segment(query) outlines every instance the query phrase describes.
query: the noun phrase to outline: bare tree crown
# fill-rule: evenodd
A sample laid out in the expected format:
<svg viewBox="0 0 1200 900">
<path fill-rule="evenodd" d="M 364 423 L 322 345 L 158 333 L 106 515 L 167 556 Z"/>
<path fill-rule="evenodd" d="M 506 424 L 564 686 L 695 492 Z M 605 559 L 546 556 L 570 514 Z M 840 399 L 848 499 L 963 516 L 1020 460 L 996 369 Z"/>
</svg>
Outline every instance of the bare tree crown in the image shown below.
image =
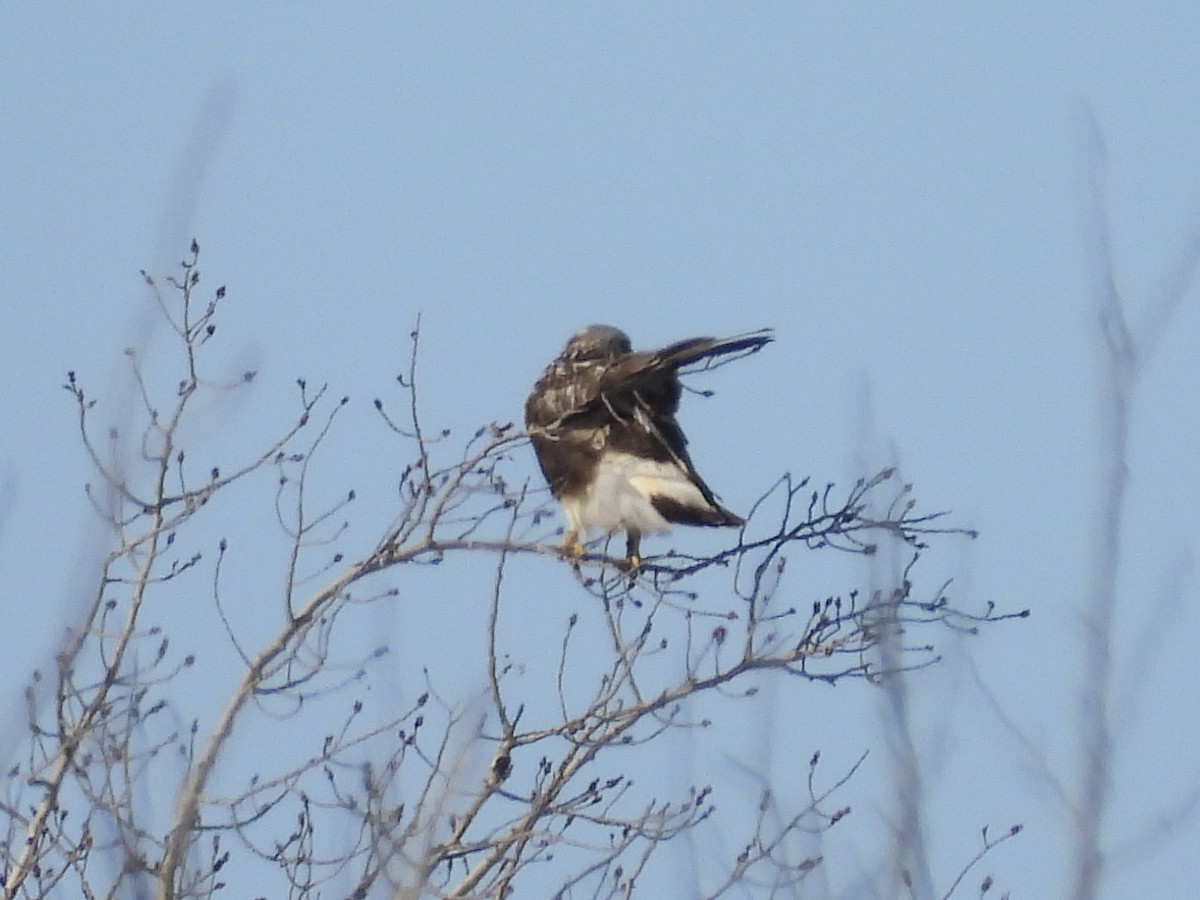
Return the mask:
<svg viewBox="0 0 1200 900">
<path fill-rule="evenodd" d="M 1011 616 L 956 606 L 946 586 L 919 588 L 914 572 L 935 539 L 969 533 L 917 508 L 912 491 L 887 469 L 843 488 L 784 475 L 768 485 L 732 545 L 714 554 L 648 556 L 632 579 L 605 550 L 583 554 L 552 643 L 520 641 L 520 596 L 543 586 L 530 572 L 571 570 L 560 558 L 549 492 L 533 486 L 527 437 L 510 423 L 485 424 L 463 441 L 429 429 L 418 389 L 419 329 L 412 332 L 408 369 L 395 380 L 400 404 L 375 401 L 379 439 L 396 447 L 394 518 L 374 523 L 370 549 L 352 553 L 346 535 L 355 490 L 321 506 L 315 465 L 349 405 L 326 388 L 298 381 L 288 423 L 273 440 L 250 450 L 232 441 L 229 458 L 213 466 L 194 459 L 188 429 L 207 396 L 258 387 L 253 372 L 221 380 L 207 368 L 226 291 L 202 292 L 196 243 L 174 277 L 144 281 L 170 331 L 176 377 L 151 374 L 135 347 L 127 356 L 137 395 L 132 428 L 118 434 L 104 424 L 109 412 L 74 371 L 65 382 L 95 475 L 87 494 L 110 542 L 87 603 L 50 662 L 27 687 L 24 755 L 9 763 L 2 852 L 7 897 L 210 897 L 229 887 L 240 897 L 627 897 L 651 874 L 664 844 L 707 823 L 721 828 L 734 852 L 701 889 L 707 898 L 737 894 L 744 886 L 798 884 L 826 862 L 805 843 L 848 817 L 835 796 L 858 764 L 829 777 L 813 754 L 806 768 L 807 800 L 786 807 L 764 790 L 755 822 L 721 824 L 720 786 L 700 782 L 671 795 L 631 776 L 629 760 L 680 728 L 702 737 L 713 723 L 691 715 L 693 701 L 711 695 L 751 704 L 761 678 L 779 679 L 792 692 L 816 681 L 877 683 L 936 662 L 939 630 L 970 630 Z M 487 561 L 491 587 L 478 599 L 477 640 L 487 653 L 484 680 L 466 696 L 448 692 L 429 675 L 419 689 L 394 690 L 388 671 L 389 635 L 363 636 L 365 609 L 420 602 L 411 584 L 457 585 L 443 564 L 459 557 Z M 834 589 L 814 597 L 795 596 L 785 578 L 789 565 L 821 550 L 870 555 L 884 539 L 907 547 L 909 565 L 891 590 Z M 272 509 L 287 549 L 279 564 L 265 557 L 251 581 L 219 527 L 258 501 Z M 221 652 L 197 648 L 172 603 L 185 603 L 223 636 Z M 460 635 L 428 627 L 408 641 L 433 658 Z M 202 713 L 183 684 L 221 686 Z M 256 604 L 260 626 L 246 627 L 243 605 Z M 984 847 L 964 873 L 998 842 L 984 831 Z"/>
</svg>

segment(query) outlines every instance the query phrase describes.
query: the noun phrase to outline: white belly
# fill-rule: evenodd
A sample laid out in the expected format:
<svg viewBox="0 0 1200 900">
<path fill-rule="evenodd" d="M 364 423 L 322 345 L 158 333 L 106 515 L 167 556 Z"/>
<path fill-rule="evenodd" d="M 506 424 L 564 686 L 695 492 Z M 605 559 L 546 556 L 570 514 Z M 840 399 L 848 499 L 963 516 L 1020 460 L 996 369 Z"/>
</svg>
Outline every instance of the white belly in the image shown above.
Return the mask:
<svg viewBox="0 0 1200 900">
<path fill-rule="evenodd" d="M 681 468 L 673 463 L 652 461 L 624 454 L 608 453 L 600 460 L 595 478 L 586 494 L 561 500 L 569 528 L 583 536 L 591 532 L 636 531 L 642 533 L 660 533 L 668 531 L 672 525 L 654 508 L 651 498 L 655 496 L 669 498 L 682 505 L 709 509 L 709 502 Z"/>
</svg>

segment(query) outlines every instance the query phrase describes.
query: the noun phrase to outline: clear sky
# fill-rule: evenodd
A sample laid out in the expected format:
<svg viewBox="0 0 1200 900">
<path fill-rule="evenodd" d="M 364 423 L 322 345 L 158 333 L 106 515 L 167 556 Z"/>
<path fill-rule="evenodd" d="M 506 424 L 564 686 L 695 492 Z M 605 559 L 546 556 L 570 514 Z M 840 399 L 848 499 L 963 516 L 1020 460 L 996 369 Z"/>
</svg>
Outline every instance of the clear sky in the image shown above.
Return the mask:
<svg viewBox="0 0 1200 900">
<path fill-rule="evenodd" d="M 424 397 L 443 425 L 465 435 L 484 422 L 517 419 L 528 387 L 568 334 L 591 321 L 620 325 L 639 345 L 774 326 L 778 343 L 705 381 L 717 396 L 684 400 L 696 464 L 730 507 L 743 510 L 784 470 L 844 482 L 894 452 L 921 502 L 981 531 L 978 542 L 944 542 L 925 577 L 955 576 L 959 602 L 1034 611 L 1029 621 L 995 627 L 913 682 L 933 805 L 930 837 L 941 882 L 974 850 L 977 828 L 1023 822 L 1029 830 L 988 862 L 1012 897 L 1057 897 L 1063 890 L 1070 818 L 977 689 L 971 669 L 1068 786 L 1075 777 L 1078 613 L 1086 594 L 1097 473 L 1096 352 L 1077 122 L 1089 106 L 1108 144 L 1108 214 L 1118 283 L 1136 323 L 1200 222 L 1200 8 L 1191 3 L 824 4 L 168 4 L 112 5 L 6 4 L 0 12 L 0 562 L 6 594 L 0 652 L 11 693 L 49 653 L 94 534 L 80 487 L 88 475 L 62 379 L 69 368 L 88 374 L 98 391 L 118 384 L 122 347 L 154 339 L 138 269 L 163 273 L 197 236 L 207 279 L 230 286 L 224 349 L 229 370 L 262 373 L 242 407 L 213 410 L 213 423 L 267 423 L 299 374 L 354 398 L 362 441 L 333 482 L 357 484 L 354 468 L 389 464 L 368 406 L 401 370 L 413 321 L 422 314 Z M 1173 319 L 1136 392 L 1116 652 L 1120 710 L 1107 897 L 1185 897 L 1195 892 L 1196 818 L 1157 832 L 1155 822 L 1200 785 L 1196 499 L 1200 314 L 1194 289 Z M 844 766 L 878 742 L 869 687 L 858 683 L 829 692 L 796 682 L 772 698 L 796 718 L 771 752 L 803 760 L 820 748 Z M 830 895 L 853 896 L 856 874 L 879 861 L 867 838 L 881 827 L 869 793 L 880 771 L 848 786 L 860 843 L 828 858 Z"/>
</svg>

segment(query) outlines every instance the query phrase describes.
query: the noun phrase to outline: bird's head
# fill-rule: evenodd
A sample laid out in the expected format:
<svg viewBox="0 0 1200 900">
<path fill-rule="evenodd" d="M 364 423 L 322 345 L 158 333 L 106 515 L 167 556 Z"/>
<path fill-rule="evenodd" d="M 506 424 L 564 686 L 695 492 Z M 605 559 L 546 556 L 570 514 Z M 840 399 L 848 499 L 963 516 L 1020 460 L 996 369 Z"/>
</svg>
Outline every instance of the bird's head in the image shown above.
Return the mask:
<svg viewBox="0 0 1200 900">
<path fill-rule="evenodd" d="M 630 353 L 632 349 L 628 335 L 615 327 L 604 325 L 590 325 L 577 332 L 569 339 L 562 352 L 561 358 L 572 361 L 610 360 Z"/>
</svg>

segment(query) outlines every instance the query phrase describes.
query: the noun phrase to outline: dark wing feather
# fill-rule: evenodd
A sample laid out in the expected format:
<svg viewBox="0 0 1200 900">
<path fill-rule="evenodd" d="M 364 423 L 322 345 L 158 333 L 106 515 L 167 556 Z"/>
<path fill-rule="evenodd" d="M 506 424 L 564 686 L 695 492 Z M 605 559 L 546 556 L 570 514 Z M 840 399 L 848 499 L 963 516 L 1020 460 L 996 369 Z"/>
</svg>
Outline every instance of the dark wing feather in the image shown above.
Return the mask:
<svg viewBox="0 0 1200 900">
<path fill-rule="evenodd" d="M 739 353 L 746 354 L 756 352 L 774 339 L 770 328 L 728 338 L 701 337 L 683 340 L 654 351 L 646 351 L 629 354 L 608 369 L 604 376 L 601 390 L 622 389 L 637 389 L 639 380 L 653 377 L 656 373 L 669 372 L 674 373 L 694 363 L 704 362 L 703 368 L 712 367 L 718 357 Z"/>
<path fill-rule="evenodd" d="M 617 419 L 630 422 L 635 426 L 620 436 L 632 442 L 632 446 L 618 448 L 660 460 L 675 459 L 694 475 L 686 450 L 686 440 L 674 417 L 678 408 L 681 391 L 678 375 L 679 369 L 702 361 L 708 368 L 716 358 L 733 354 L 755 352 L 773 339 L 769 329 L 724 339 L 704 337 L 681 341 L 658 350 L 628 354 L 604 371 L 594 405 L 602 404 L 608 414 Z"/>
</svg>

